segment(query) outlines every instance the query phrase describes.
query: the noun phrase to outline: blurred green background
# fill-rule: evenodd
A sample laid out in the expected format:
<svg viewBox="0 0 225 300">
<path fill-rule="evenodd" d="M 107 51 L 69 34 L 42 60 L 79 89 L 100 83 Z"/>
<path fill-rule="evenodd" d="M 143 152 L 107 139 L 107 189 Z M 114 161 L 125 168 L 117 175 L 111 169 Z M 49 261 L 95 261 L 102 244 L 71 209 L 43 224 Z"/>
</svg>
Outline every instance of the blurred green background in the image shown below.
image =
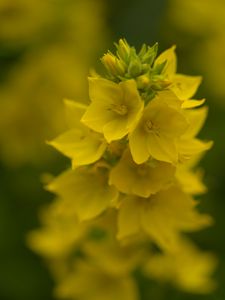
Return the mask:
<svg viewBox="0 0 225 300">
<path fill-rule="evenodd" d="M 99 65 L 95 59 L 111 48 L 112 42 L 124 37 L 132 44 L 138 48 L 142 43 L 152 44 L 158 41 L 160 52 L 173 44 L 177 44 L 178 66 L 178 72 L 193 75 L 203 75 L 204 80 L 198 92 L 198 98 L 206 97 L 209 108 L 209 116 L 206 124 L 201 134 L 203 138 L 214 140 L 215 144 L 213 148 L 200 163 L 205 170 L 205 181 L 209 189 L 209 193 L 202 197 L 201 209 L 211 214 L 215 220 L 215 225 L 211 228 L 192 236 L 202 249 L 214 252 L 219 257 L 219 266 L 215 275 L 218 283 L 218 289 L 212 294 L 207 296 L 186 294 L 169 286 L 161 286 L 154 282 L 146 282 L 140 279 L 140 286 L 143 300 L 151 299 L 164 300 L 192 300 L 196 299 L 225 300 L 225 239 L 224 235 L 225 221 L 225 204 L 223 199 L 225 190 L 225 161 L 224 157 L 225 149 L 224 133 L 225 129 L 225 84 L 220 84 L 225 82 L 225 59 L 225 34 L 222 19 L 225 19 L 225 9 L 223 1 L 196 1 L 194 6 L 192 1 L 182 1 L 186 3 L 183 7 L 181 1 L 159 0 L 104 0 L 103 5 L 103 12 L 98 16 L 103 24 L 99 31 L 104 37 L 104 42 L 99 42 L 89 63 L 93 66 Z M 19 164 L 11 165 L 5 162 L 4 157 L 0 157 L 0 300 L 51 300 L 53 283 L 43 260 L 27 248 L 25 240 L 27 233 L 32 229 L 38 227 L 38 210 L 42 205 L 51 201 L 52 196 L 43 190 L 41 179 L 41 175 L 46 172 L 57 174 L 69 164 L 68 160 L 47 147 L 43 143 L 42 148 L 46 148 L 48 159 L 33 162 L 29 160 Z M 32 39 L 32 33 L 23 44 L 22 39 L 8 41 L 3 34 L 3 29 L 0 29 L 0 89 L 4 90 L 10 79 L 12 71 L 19 66 L 17 76 L 19 77 L 24 58 L 31 53 L 35 47 L 43 48 L 42 43 L 47 43 L 52 39 L 52 35 L 47 33 L 41 41 Z M 4 147 L 3 143 L 12 143 L 6 139 L 11 133 L 1 120 L 5 113 L 4 106 L 0 106 L 0 148 Z M 12 18 L 14 14 L 20 14 L 20 11 L 13 11 L 13 5 L 18 1 L 12 0 L 9 10 L 3 9 L 6 1 L 0 0 L 0 25 L 6 18 Z M 93 48 L 93 40 L 84 37 L 86 47 Z M 53 1 L 55 7 L 60 10 L 60 1 Z M 26 16 L 22 16 L 26 26 L 30 26 Z M 183 14 L 189 21 L 181 23 Z M 4 94 L 0 93 L 0 104 L 2 100 Z M 86 26 L 85 17 L 82 26 Z M 55 36 L 59 34 L 56 27 Z M 31 92 L 36 93 L 35 86 Z M 1 138 L 3 131 L 5 139 Z M 30 84 L 28 79 L 27 90 Z M 210 27 L 211 22 L 216 23 Z M 29 128 L 29 123 L 24 126 Z"/>
</svg>

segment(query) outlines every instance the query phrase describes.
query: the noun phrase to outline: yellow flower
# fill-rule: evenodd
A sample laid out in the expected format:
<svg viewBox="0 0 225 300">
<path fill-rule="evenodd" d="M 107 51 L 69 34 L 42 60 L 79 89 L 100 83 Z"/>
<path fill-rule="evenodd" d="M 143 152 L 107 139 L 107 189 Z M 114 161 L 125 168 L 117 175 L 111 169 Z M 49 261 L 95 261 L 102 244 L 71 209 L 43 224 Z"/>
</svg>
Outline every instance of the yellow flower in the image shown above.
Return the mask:
<svg viewBox="0 0 225 300">
<path fill-rule="evenodd" d="M 151 257 L 145 266 L 145 271 L 152 279 L 152 277 L 162 282 L 170 282 L 175 285 L 179 288 L 185 291 L 193 293 L 202 294 L 212 292 L 215 288 L 215 282 L 210 276 L 215 269 L 217 262 L 216 258 L 210 253 L 206 252 L 207 253 L 202 252 L 197 248 L 189 241 L 185 239 L 181 239 L 179 243 L 179 249 L 174 253 L 166 253 L 157 254 Z"/>
<path fill-rule="evenodd" d="M 42 228 L 33 231 L 29 233 L 27 240 L 30 247 L 36 252 L 50 259 L 60 258 L 64 258 L 73 250 L 75 246 L 84 234 L 85 226 L 79 224 L 77 217 L 73 210 L 69 210 L 66 205 L 67 203 L 61 199 L 57 199 L 48 207 L 42 212 L 41 217 L 42 224 Z"/>
<path fill-rule="evenodd" d="M 175 52 L 176 47 L 174 46 L 173 46 L 162 53 L 161 53 L 155 61 L 155 66 L 162 63 L 166 61 L 166 64 L 164 68 L 162 74 L 172 83 L 169 87 L 169 89 L 173 91 L 177 96 L 180 100 L 184 100 L 189 99 L 195 94 L 201 82 L 202 78 L 199 76 L 188 76 L 181 74 L 176 74 L 177 66 L 177 60 Z"/>
<path fill-rule="evenodd" d="M 87 107 L 83 104 L 72 101 L 66 100 L 65 102 L 66 108 L 66 112 L 68 124 L 71 129 L 50 142 L 48 143 L 53 146 L 67 156 L 72 159 L 72 165 L 75 167 L 90 164 L 95 162 L 100 159 L 106 149 L 107 145 L 100 134 L 96 133 L 92 131 L 81 123 L 80 120 L 85 111 Z"/>
<path fill-rule="evenodd" d="M 85 239 L 81 245 L 81 249 L 89 261 L 94 261 L 96 267 L 98 267 L 105 272 L 114 276 L 122 276 L 130 273 L 137 268 L 137 267 L 143 259 L 145 257 L 146 251 L 145 247 L 143 247 L 143 243 L 135 241 L 130 241 L 126 243 L 122 243 L 116 238 L 117 226 L 117 210 L 112 208 L 94 220 L 85 223 L 89 226 L 89 231 Z M 99 233 L 100 238 L 95 238 L 95 233 Z"/>
<path fill-rule="evenodd" d="M 207 188 L 203 182 L 202 183 L 203 176 L 203 172 L 200 168 L 196 169 L 196 166 L 199 162 L 203 155 L 201 154 L 193 156 L 192 158 L 184 163 L 178 164 L 176 171 L 176 178 L 178 181 L 183 191 L 186 193 L 194 195 L 202 194 L 206 192 L 207 192 Z"/>
<path fill-rule="evenodd" d="M 205 193 L 207 190 L 207 188 L 202 181 L 202 177 L 203 175 L 200 169 L 194 172 L 192 171 L 184 165 L 181 165 L 181 166 L 177 168 L 176 174 L 176 178 L 177 178 L 184 192 L 195 195 Z"/>
<path fill-rule="evenodd" d="M 102 167 L 97 167 L 89 168 L 81 167 L 76 169 L 67 171 L 62 174 L 53 180 L 47 187 L 48 190 L 55 193 L 67 203 L 69 209 L 73 210 L 77 215 L 80 221 L 91 219 L 97 216 L 103 212 L 118 197 L 118 191 L 113 187 L 108 185 L 107 180 L 107 169 Z"/>
<path fill-rule="evenodd" d="M 189 196 L 184 193 L 178 188 L 174 186 L 167 190 L 163 190 L 147 199 L 134 196 L 127 196 L 122 199 L 118 220 L 118 238 L 122 239 L 130 236 L 139 234 L 143 231 L 148 234 L 153 242 L 163 249 L 170 251 L 175 251 L 179 244 L 179 236 L 181 231 L 192 231 L 201 229 L 211 224 L 212 220 L 208 215 L 199 214 L 196 210 L 196 202 Z"/>
<path fill-rule="evenodd" d="M 135 164 L 133 160 L 129 150 L 127 149 L 124 153 L 121 159 L 114 168 L 110 172 L 109 184 L 113 185 L 121 192 L 127 194 L 133 194 L 142 197 L 148 197 L 152 194 L 154 194 L 160 190 L 167 187 L 173 180 L 175 171 L 175 167 L 170 164 L 153 160 L 143 164 L 139 165 Z"/>
<path fill-rule="evenodd" d="M 208 150 L 212 147 L 213 143 L 212 141 L 201 141 L 200 139 L 196 138 L 196 136 L 200 131 L 204 123 L 207 116 L 208 110 L 205 106 L 201 108 L 197 109 L 191 109 L 185 110 L 185 115 L 190 125 L 186 131 L 181 137 L 178 141 L 179 161 L 183 162 L 200 153 Z"/>
<path fill-rule="evenodd" d="M 175 108 L 177 98 L 172 92 L 166 91 L 158 94 L 146 107 L 143 113 L 143 115 L 134 131 L 129 136 L 129 141 L 131 153 L 135 162 L 139 164 L 146 162 L 150 156 L 158 160 L 175 164 L 178 160 L 177 141 L 185 131 L 188 125 L 186 119 L 180 110 Z"/>
<path fill-rule="evenodd" d="M 87 262 L 80 260 L 74 265 L 73 269 L 58 285 L 55 291 L 55 295 L 60 298 L 83 300 L 116 300 L 138 300 L 138 293 L 136 285 L 133 278 L 129 275 L 117 276 L 113 276 L 102 270 L 89 262 Z"/>
<path fill-rule="evenodd" d="M 83 123 L 93 130 L 104 134 L 105 138 L 109 142 L 123 138 L 126 135 L 131 131 L 141 116 L 144 104 L 140 97 L 134 80 L 128 80 L 117 84 L 108 80 L 100 78 L 89 78 L 89 90 L 91 103 L 82 119 Z"/>
</svg>

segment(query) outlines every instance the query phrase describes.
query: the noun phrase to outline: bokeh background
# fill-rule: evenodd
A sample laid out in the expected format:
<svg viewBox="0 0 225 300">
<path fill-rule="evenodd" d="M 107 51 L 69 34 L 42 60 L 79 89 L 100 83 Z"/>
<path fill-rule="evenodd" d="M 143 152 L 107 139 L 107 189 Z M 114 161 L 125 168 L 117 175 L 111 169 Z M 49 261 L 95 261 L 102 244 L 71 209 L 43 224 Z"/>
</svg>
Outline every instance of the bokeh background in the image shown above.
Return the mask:
<svg viewBox="0 0 225 300">
<path fill-rule="evenodd" d="M 178 64 L 178 72 L 193 75 L 202 75 L 204 79 L 197 95 L 198 98 L 206 97 L 210 113 L 206 124 L 201 134 L 203 138 L 213 139 L 215 143 L 214 147 L 202 160 L 201 165 L 205 170 L 205 181 L 209 189 L 209 193 L 202 197 L 201 209 L 211 214 L 215 220 L 215 225 L 211 228 L 191 236 L 202 249 L 214 252 L 219 257 L 219 264 L 215 276 L 219 286 L 213 294 L 204 296 L 187 294 L 166 285 L 162 285 L 140 279 L 141 300 L 153 299 L 160 300 L 208 300 L 225 300 L 225 205 L 224 201 L 225 187 L 225 57 L 225 0 L 219 0 L 87 0 L 0 0 L 0 300 L 53 300 L 52 294 L 53 282 L 43 260 L 29 249 L 26 244 L 26 236 L 29 231 L 39 226 L 38 213 L 41 206 L 52 201 L 52 196 L 43 189 L 46 173 L 57 174 L 69 165 L 69 161 L 45 144 L 45 141 L 55 136 L 64 129 L 62 98 L 71 98 L 87 101 L 86 77 L 90 68 L 99 67 L 98 58 L 121 37 L 125 37 L 129 42 L 138 48 L 143 43 L 152 44 L 158 41 L 160 52 L 172 45 L 177 44 Z"/>
</svg>

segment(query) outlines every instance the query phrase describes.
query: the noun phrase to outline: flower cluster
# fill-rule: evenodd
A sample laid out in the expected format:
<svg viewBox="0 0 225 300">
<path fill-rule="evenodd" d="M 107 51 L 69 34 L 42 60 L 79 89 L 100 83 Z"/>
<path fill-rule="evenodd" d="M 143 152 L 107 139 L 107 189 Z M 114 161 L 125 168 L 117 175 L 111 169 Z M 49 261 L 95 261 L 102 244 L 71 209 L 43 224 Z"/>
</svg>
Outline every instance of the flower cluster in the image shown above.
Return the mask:
<svg viewBox="0 0 225 300">
<path fill-rule="evenodd" d="M 47 258 L 57 281 L 56 293 L 58 297 L 69 299 L 89 300 L 122 299 L 137 300 L 139 297 L 135 280 L 135 271 L 162 281 L 169 281 L 187 291 L 204 293 L 211 291 L 215 284 L 209 276 L 215 266 L 215 259 L 210 253 L 203 254 L 184 237 L 182 233 L 199 230 L 208 226 L 212 223 L 211 217 L 197 211 L 197 201 L 192 197 L 204 193 L 206 189 L 196 165 L 203 153 L 212 146 L 212 141 L 202 141 L 196 137 L 201 129 L 206 118 L 208 108 L 200 107 L 205 101 L 192 99 L 201 81 L 200 77 L 187 76 L 176 73 L 176 62 L 175 47 L 170 48 L 157 57 L 157 44 L 152 47 L 144 45 L 139 53 L 122 38 L 116 46 L 117 50 L 116 56 L 110 52 L 104 55 L 102 60 L 107 72 L 104 77 L 94 73 L 89 79 L 89 88 L 90 104 L 86 105 L 65 99 L 65 107 L 69 130 L 49 143 L 72 160 L 72 168 L 50 181 L 46 188 L 57 196 L 57 200 L 42 214 L 43 228 L 32 233 L 29 238 L 31 247 Z"/>
</svg>

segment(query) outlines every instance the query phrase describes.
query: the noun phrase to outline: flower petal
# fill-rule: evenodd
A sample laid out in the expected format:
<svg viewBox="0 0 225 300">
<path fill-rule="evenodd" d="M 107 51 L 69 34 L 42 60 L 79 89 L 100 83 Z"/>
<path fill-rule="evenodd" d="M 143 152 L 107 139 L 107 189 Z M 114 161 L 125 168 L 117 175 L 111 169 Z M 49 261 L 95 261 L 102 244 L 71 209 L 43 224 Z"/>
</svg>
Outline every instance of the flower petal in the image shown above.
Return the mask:
<svg viewBox="0 0 225 300">
<path fill-rule="evenodd" d="M 200 76 L 188 76 L 181 74 L 175 74 L 172 81 L 172 85 L 169 88 L 176 94 L 179 99 L 184 100 L 190 99 L 196 92 L 202 80 L 202 77 Z"/>
<path fill-rule="evenodd" d="M 82 168 L 76 168 L 78 169 L 67 171 L 65 172 L 53 180 L 47 187 L 47 189 L 55 193 L 68 203 L 68 208 L 75 211 L 80 221 L 91 219 L 97 216 L 103 212 L 118 196 L 117 190 L 113 187 L 108 185 L 106 176 L 100 172 L 93 173 L 86 169 Z"/>
<path fill-rule="evenodd" d="M 178 160 L 178 152 L 175 140 L 168 137 L 164 135 L 157 136 L 156 134 L 153 134 L 149 135 L 147 140 L 148 146 L 148 150 L 151 156 L 156 159 L 160 161 L 168 162 L 169 163 L 176 164 Z"/>
<path fill-rule="evenodd" d="M 58 150 L 73 160 L 73 165 L 78 166 L 90 164 L 98 160 L 103 154 L 107 146 L 106 142 L 102 141 L 100 136 L 94 133 L 92 133 L 88 130 L 71 129 L 71 130 L 66 132 L 55 139 L 48 143 L 53 146 Z"/>
</svg>

